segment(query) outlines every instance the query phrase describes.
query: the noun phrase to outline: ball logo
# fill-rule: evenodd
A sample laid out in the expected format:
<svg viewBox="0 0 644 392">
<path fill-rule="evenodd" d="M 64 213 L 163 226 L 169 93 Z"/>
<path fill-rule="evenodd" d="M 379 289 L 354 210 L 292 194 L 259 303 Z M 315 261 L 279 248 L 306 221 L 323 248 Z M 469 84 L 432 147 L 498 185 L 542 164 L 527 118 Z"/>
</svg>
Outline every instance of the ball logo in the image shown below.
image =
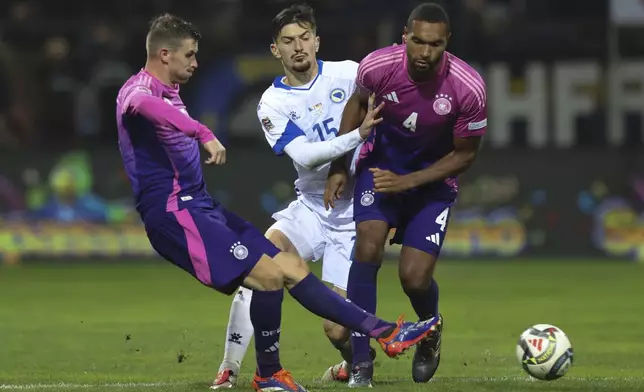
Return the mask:
<svg viewBox="0 0 644 392">
<path fill-rule="evenodd" d="M 362 206 L 369 206 L 373 204 L 375 200 L 375 196 L 373 192 L 373 191 L 368 190 L 363 192 L 361 197 L 360 202 Z"/>
<path fill-rule="evenodd" d="M 572 345 L 565 333 L 558 328 L 548 324 L 538 324 L 529 328 L 522 333 L 516 347 L 516 356 L 524 371 L 536 379 L 543 380 L 553 380 L 564 376 L 573 364 L 573 350 Z"/>
<path fill-rule="evenodd" d="M 235 242 L 230 248 L 230 252 L 234 255 L 233 256 L 239 260 L 243 260 L 247 258 L 249 253 L 248 248 L 243 245 L 239 242 Z"/>
<path fill-rule="evenodd" d="M 527 363 L 538 364 L 542 364 L 548 361 L 554 355 L 557 345 L 557 341 L 554 333 L 549 330 L 543 330 L 531 329 L 528 334 L 525 335 L 523 342 L 525 354 L 524 362 Z"/>
<path fill-rule="evenodd" d="M 346 96 L 346 94 L 344 90 L 340 88 L 336 88 L 331 91 L 330 96 L 330 100 L 335 103 L 341 103 L 345 100 Z"/>
<path fill-rule="evenodd" d="M 543 348 L 544 339 L 540 338 L 535 338 L 533 339 L 528 339 L 527 342 L 539 352 L 540 352 L 544 349 Z"/>
<path fill-rule="evenodd" d="M 450 113 L 452 108 L 452 103 L 451 105 L 452 98 L 445 94 L 437 94 L 435 97 L 436 99 L 433 105 L 433 108 L 436 114 L 441 115 L 446 115 Z"/>
</svg>

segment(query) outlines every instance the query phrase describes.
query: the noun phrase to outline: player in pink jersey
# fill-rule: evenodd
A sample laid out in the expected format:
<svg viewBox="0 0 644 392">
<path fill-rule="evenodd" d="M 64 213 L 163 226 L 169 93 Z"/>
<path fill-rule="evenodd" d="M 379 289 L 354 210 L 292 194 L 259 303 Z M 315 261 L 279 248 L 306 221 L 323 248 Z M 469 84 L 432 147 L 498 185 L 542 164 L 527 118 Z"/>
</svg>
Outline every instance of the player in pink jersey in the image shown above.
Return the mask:
<svg viewBox="0 0 644 392">
<path fill-rule="evenodd" d="M 225 164 L 225 149 L 207 127 L 190 117 L 179 96 L 179 86 L 187 82 L 197 67 L 196 56 L 200 34 L 190 23 L 171 15 L 163 15 L 153 21 L 147 39 L 147 61 L 144 69 L 126 81 L 116 97 L 116 114 L 120 152 L 135 195 L 137 207 L 152 247 L 165 259 L 194 276 L 202 284 L 229 295 L 242 285 L 254 291 L 250 308 L 250 316 L 254 328 L 257 368 L 252 387 L 258 391 L 306 392 L 304 388 L 294 381 L 290 373 L 282 368 L 279 355 L 279 340 L 281 328 L 281 308 L 285 287 L 293 298 L 313 313 L 351 330 L 356 330 L 375 338 L 388 356 L 395 357 L 434 333 L 438 319 L 415 323 L 390 323 L 369 314 L 330 289 L 310 272 L 305 262 L 296 255 L 281 251 L 251 224 L 225 208 L 208 194 L 200 166 L 199 144 L 203 145 L 210 156 L 205 163 Z"/>
<path fill-rule="evenodd" d="M 456 176 L 469 168 L 477 156 L 482 137 L 486 131 L 486 87 L 480 75 L 464 61 L 445 51 L 450 35 L 450 23 L 446 13 L 438 4 L 426 3 L 415 8 L 409 16 L 403 35 L 403 45 L 383 48 L 369 54 L 359 65 L 357 80 L 358 89 L 345 106 L 339 134 L 343 134 L 358 127 L 366 114 L 368 96 L 374 93 L 385 106 L 381 111 L 383 122 L 376 126 L 368 142 L 364 145 L 357 168 L 354 195 L 354 219 L 357 225 L 355 251 L 347 288 L 347 297 L 369 312 L 376 312 L 376 277 L 383 259 L 385 242 L 391 228 L 397 228 L 392 243 L 402 244 L 399 268 L 401 284 L 420 320 L 441 316 L 438 312 L 438 287 L 432 275 L 445 237 L 450 211 L 457 194 Z M 440 362 L 440 333 L 435 338 L 418 346 L 413 360 L 412 375 L 415 382 L 427 382 L 434 376 Z M 368 354 L 368 339 L 355 332 L 352 337 L 353 365 L 349 387 L 371 386 L 373 366 Z M 344 189 L 347 179 L 346 160 L 341 158 L 334 162 L 330 171 L 324 202 L 330 207 Z"/>
</svg>

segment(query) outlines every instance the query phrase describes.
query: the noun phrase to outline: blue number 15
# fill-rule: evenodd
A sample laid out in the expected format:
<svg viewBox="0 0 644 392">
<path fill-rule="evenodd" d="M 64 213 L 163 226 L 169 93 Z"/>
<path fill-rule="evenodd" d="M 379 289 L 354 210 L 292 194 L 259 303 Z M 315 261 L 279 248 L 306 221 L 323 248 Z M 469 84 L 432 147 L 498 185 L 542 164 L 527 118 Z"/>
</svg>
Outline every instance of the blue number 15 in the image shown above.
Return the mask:
<svg viewBox="0 0 644 392">
<path fill-rule="evenodd" d="M 331 118 L 329 118 L 322 121 L 322 125 L 318 123 L 313 126 L 313 128 L 319 135 L 321 141 L 322 141 L 326 140 L 326 136 L 330 134 L 335 134 L 333 135 L 337 136 L 338 132 L 337 128 L 329 127 L 329 123 L 330 123 L 335 119 Z M 323 130 L 324 127 L 324 132 Z"/>
</svg>

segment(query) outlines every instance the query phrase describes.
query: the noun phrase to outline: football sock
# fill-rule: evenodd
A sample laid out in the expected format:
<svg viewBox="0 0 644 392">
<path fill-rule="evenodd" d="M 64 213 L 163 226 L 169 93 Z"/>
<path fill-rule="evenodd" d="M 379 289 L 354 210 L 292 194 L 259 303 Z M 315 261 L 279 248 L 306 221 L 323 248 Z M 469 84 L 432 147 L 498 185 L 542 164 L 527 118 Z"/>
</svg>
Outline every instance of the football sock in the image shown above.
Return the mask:
<svg viewBox="0 0 644 392">
<path fill-rule="evenodd" d="M 348 339 L 343 342 L 334 342 L 332 341 L 333 346 L 339 351 L 342 358 L 345 361 L 349 364 L 351 364 L 353 356 L 352 353 L 351 341 L 349 337 Z"/>
<path fill-rule="evenodd" d="M 235 295 L 231 305 L 229 318 L 226 335 L 225 349 L 224 358 L 219 370 L 230 369 L 238 373 L 254 332 L 250 314 L 250 307 L 253 291 L 242 287 Z"/>
<path fill-rule="evenodd" d="M 257 372 L 260 377 L 270 377 L 282 369 L 279 357 L 279 345 L 282 305 L 284 293 L 282 289 L 275 291 L 254 291 L 252 297 L 250 308 L 250 315 L 255 334 L 255 347 L 257 363 Z"/>
<path fill-rule="evenodd" d="M 437 282 L 432 278 L 431 285 L 428 289 L 414 290 L 405 290 L 406 293 L 410 300 L 412 306 L 420 320 L 427 320 L 434 316 L 438 315 L 439 288 Z"/>
<path fill-rule="evenodd" d="M 375 314 L 377 306 L 377 275 L 381 265 L 354 261 L 351 266 L 349 276 L 347 291 L 347 297 L 358 306 L 371 313 Z M 352 366 L 364 362 L 371 362 L 369 338 L 353 330 L 351 336 L 352 354 Z"/>
<path fill-rule="evenodd" d="M 378 318 L 362 309 L 333 291 L 323 283 L 314 275 L 311 273 L 289 290 L 290 294 L 302 305 L 311 312 L 319 316 L 348 328 L 374 338 L 389 335 L 397 325 Z M 369 355 L 368 338 L 367 339 L 367 356 Z"/>
<path fill-rule="evenodd" d="M 333 346 L 339 351 L 342 358 L 350 367 L 353 362 L 353 351 L 350 336 L 343 342 L 332 342 Z M 376 353 L 374 349 L 370 347 L 369 350 L 370 359 L 373 361 L 375 359 Z"/>
</svg>

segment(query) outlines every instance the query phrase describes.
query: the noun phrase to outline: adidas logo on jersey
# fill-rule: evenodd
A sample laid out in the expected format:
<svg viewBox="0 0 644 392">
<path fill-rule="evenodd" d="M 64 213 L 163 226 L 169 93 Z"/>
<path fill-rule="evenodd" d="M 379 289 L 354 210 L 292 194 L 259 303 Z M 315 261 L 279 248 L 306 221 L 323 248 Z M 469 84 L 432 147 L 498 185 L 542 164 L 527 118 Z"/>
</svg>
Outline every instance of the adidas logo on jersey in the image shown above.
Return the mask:
<svg viewBox="0 0 644 392">
<path fill-rule="evenodd" d="M 384 99 L 395 103 L 399 103 L 396 92 L 392 92 L 387 94 L 382 97 Z"/>
<path fill-rule="evenodd" d="M 435 233 L 437 234 L 433 234 L 425 238 L 429 241 L 435 244 L 440 246 L 440 241 L 441 241 L 440 237 L 440 233 Z"/>
</svg>

